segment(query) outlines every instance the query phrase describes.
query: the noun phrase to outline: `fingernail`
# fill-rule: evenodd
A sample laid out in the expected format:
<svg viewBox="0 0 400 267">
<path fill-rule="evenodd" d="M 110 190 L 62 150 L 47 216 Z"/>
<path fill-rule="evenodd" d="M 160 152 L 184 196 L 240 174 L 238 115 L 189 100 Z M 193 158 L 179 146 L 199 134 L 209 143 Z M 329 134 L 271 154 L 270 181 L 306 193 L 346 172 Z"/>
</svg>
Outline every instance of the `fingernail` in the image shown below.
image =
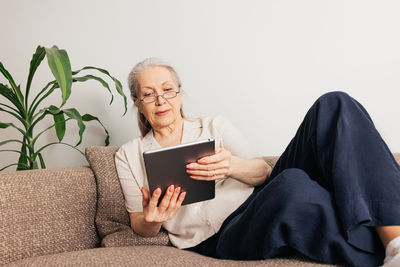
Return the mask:
<svg viewBox="0 0 400 267">
<path fill-rule="evenodd" d="M 174 190 L 174 185 L 171 185 L 169 189 L 170 192 L 173 192 Z"/>
<path fill-rule="evenodd" d="M 178 194 L 179 191 L 180 193 L 181 187 L 177 187 L 175 190 Z"/>
</svg>

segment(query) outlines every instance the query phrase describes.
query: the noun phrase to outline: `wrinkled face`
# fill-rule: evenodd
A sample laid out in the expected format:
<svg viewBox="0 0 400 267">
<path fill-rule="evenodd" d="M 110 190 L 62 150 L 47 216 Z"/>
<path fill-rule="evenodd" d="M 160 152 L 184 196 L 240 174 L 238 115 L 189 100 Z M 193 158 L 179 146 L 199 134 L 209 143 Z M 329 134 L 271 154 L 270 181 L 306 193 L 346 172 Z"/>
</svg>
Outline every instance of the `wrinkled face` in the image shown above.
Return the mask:
<svg viewBox="0 0 400 267">
<path fill-rule="evenodd" d="M 182 100 L 181 93 L 177 94 L 176 97 L 167 99 L 161 96 L 166 93 L 167 97 L 169 95 L 174 91 L 176 92 L 180 90 L 177 85 L 176 85 L 170 72 L 167 68 L 161 67 L 149 67 L 140 73 L 137 78 L 140 88 L 138 94 L 137 106 L 139 110 L 146 118 L 154 129 L 171 126 L 177 119 L 182 119 L 180 111 Z M 158 96 L 154 102 L 149 103 L 145 103 L 145 101 L 139 101 L 145 98 L 151 97 L 152 96 Z"/>
</svg>

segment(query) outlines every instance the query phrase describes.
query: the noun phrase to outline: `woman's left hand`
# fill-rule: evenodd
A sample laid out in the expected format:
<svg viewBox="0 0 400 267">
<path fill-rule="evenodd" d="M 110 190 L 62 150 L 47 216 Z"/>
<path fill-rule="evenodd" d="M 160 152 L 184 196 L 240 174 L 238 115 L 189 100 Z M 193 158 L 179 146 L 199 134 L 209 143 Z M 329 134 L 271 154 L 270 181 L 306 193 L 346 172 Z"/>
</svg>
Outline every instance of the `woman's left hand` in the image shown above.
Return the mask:
<svg viewBox="0 0 400 267">
<path fill-rule="evenodd" d="M 191 178 L 198 180 L 212 180 L 223 179 L 230 175 L 231 169 L 231 164 L 232 156 L 231 152 L 225 149 L 221 148 L 217 148 L 214 155 L 201 158 L 195 163 L 191 163 L 186 165 L 187 171 L 190 175 Z"/>
</svg>

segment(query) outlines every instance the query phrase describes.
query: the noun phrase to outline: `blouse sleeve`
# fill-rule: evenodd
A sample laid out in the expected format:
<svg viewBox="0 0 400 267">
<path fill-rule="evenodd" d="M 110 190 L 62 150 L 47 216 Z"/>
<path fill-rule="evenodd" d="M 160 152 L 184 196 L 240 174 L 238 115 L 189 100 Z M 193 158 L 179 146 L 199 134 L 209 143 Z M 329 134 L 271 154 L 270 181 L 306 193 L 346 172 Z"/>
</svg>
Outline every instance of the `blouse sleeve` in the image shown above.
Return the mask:
<svg viewBox="0 0 400 267">
<path fill-rule="evenodd" d="M 226 149 L 230 151 L 233 155 L 245 159 L 249 159 L 259 157 L 258 153 L 253 150 L 253 149 L 247 141 L 237 129 L 233 125 L 230 121 L 225 118 L 221 116 L 217 116 L 215 119 L 221 138 L 221 146 Z"/>
<path fill-rule="evenodd" d="M 122 146 L 115 154 L 115 162 L 117 171 L 122 189 L 125 198 L 125 202 L 126 208 L 128 212 L 139 212 L 143 211 L 142 202 L 142 194 L 140 189 L 140 185 L 136 179 L 133 172 L 132 167 L 128 159 L 128 155 Z"/>
</svg>

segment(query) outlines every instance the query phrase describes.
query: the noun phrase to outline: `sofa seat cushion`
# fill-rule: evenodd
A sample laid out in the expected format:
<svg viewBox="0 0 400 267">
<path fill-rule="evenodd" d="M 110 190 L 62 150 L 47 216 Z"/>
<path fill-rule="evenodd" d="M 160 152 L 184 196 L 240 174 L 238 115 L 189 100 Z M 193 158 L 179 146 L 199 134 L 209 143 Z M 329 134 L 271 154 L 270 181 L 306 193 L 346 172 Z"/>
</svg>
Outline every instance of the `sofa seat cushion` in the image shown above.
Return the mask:
<svg viewBox="0 0 400 267">
<path fill-rule="evenodd" d="M 66 252 L 58 254 L 30 258 L 11 263 L 7 266 L 101 266 L 194 266 L 260 266 L 308 266 L 312 267 L 319 266 L 334 266 L 336 265 L 319 264 L 298 256 L 287 258 L 272 259 L 255 261 L 243 261 L 221 260 L 203 256 L 193 252 L 182 250 L 169 246 L 156 246 L 153 245 L 149 246 L 112 247 L 104 248 L 87 249 L 82 251 Z"/>
</svg>

